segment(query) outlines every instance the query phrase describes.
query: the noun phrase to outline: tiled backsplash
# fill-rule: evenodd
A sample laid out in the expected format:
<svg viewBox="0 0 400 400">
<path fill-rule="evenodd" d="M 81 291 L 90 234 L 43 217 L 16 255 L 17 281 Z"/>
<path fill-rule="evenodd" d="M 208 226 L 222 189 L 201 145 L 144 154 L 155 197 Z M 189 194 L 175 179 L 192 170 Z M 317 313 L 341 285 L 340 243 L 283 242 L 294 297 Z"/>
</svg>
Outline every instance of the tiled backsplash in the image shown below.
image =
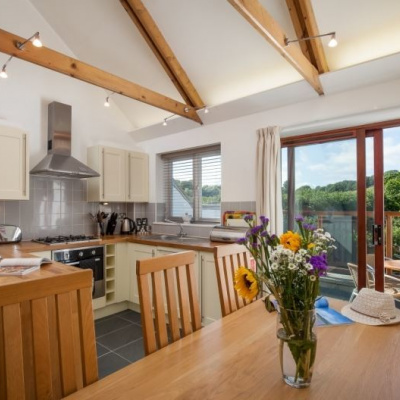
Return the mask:
<svg viewBox="0 0 400 400">
<path fill-rule="evenodd" d="M 46 236 L 78 234 L 98 234 L 97 224 L 92 219 L 90 214 L 95 215 L 99 210 L 107 213 L 116 212 L 127 216 L 132 219 L 148 217 L 149 225 L 153 225 L 154 221 L 164 221 L 164 203 L 110 203 L 109 205 L 87 202 L 87 187 L 86 180 L 49 178 L 30 176 L 30 200 L 0 201 L 0 223 L 21 226 L 24 241 Z M 221 205 L 222 213 L 231 210 L 240 210 L 255 211 L 255 202 L 223 202 Z M 193 225 L 187 225 L 186 230 L 189 235 L 208 237 L 211 229 L 209 226 Z M 176 226 L 168 225 L 157 225 L 153 231 L 160 233 L 176 233 Z M 119 234 L 120 228 L 119 222 L 114 233 Z"/>
</svg>

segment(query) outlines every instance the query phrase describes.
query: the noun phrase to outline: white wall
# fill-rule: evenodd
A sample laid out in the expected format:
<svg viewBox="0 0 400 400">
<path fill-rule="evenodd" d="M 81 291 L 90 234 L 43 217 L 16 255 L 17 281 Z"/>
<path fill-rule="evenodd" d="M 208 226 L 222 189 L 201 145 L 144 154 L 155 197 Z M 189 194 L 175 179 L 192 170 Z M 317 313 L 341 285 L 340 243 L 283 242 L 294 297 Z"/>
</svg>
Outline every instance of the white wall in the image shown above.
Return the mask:
<svg viewBox="0 0 400 400">
<path fill-rule="evenodd" d="M 222 201 L 255 201 L 256 130 L 263 127 L 277 125 L 282 127 L 282 136 L 288 136 L 316 132 L 368 123 L 400 118 L 400 79 L 367 87 L 320 97 L 316 99 L 279 108 L 256 114 L 211 125 L 205 125 L 194 129 L 160 138 L 142 142 L 144 148 L 150 155 L 150 202 L 156 201 L 157 195 L 155 174 L 156 156 L 159 153 L 221 142 L 222 164 Z"/>
<path fill-rule="evenodd" d="M 107 93 L 102 89 L 19 59 L 13 58 L 7 67 L 8 79 L 0 79 L 0 124 L 16 126 L 23 129 L 29 134 L 30 148 L 30 165 L 32 169 L 47 153 L 47 104 L 56 101 L 72 105 L 72 155 L 81 161 L 86 162 L 86 147 L 101 144 L 117 146 L 134 150 L 139 148 L 128 134 L 132 127 L 123 114 L 116 107 L 104 108 L 104 103 Z M 27 38 L 37 31 L 40 32 L 42 41 L 45 46 L 68 55 L 74 56 L 52 29 L 36 10 L 28 0 L 0 0 L 0 28 L 10 32 Z M 9 56 L 0 52 L 0 67 L 5 63 Z"/>
</svg>

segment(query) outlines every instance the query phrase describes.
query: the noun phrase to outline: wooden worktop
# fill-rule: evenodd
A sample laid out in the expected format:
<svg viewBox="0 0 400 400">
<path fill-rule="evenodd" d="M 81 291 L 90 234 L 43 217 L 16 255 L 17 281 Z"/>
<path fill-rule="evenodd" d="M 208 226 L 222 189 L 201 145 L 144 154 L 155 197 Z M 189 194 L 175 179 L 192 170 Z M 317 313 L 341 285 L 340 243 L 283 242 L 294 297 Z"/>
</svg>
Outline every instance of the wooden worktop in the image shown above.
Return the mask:
<svg viewBox="0 0 400 400">
<path fill-rule="evenodd" d="M 61 249 L 68 249 L 100 245 L 120 243 L 135 243 L 156 246 L 187 249 L 190 250 L 212 252 L 215 246 L 227 245 L 226 243 L 216 242 L 212 242 L 205 239 L 203 243 L 181 242 L 177 241 L 177 242 L 162 240 L 150 239 L 145 235 L 110 235 L 101 237 L 99 240 L 84 242 L 63 244 L 49 245 L 28 241 L 24 241 L 14 244 L 6 244 L 0 245 L 0 255 L 3 257 L 19 257 L 23 254 L 35 252 L 51 251 Z"/>
</svg>

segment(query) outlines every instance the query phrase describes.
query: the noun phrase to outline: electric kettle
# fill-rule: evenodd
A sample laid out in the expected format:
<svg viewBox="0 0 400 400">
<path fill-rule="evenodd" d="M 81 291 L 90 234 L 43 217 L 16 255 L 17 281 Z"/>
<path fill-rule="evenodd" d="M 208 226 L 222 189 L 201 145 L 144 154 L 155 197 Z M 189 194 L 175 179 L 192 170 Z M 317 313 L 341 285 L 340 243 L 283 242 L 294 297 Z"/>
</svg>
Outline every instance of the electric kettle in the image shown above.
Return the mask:
<svg viewBox="0 0 400 400">
<path fill-rule="evenodd" d="M 121 234 L 130 234 L 136 232 L 136 227 L 135 222 L 131 219 L 127 217 L 126 217 L 122 219 L 121 226 Z"/>
</svg>

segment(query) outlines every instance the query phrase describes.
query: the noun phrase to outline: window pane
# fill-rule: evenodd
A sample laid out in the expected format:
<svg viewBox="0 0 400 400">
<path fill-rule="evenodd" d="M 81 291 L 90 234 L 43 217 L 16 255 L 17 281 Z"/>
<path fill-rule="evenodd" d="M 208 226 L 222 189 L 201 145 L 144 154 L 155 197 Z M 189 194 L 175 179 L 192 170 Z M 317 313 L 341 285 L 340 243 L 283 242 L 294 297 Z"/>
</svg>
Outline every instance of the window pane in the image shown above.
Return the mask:
<svg viewBox="0 0 400 400">
<path fill-rule="evenodd" d="M 186 213 L 193 216 L 193 198 L 194 194 L 193 189 L 193 160 L 189 159 L 172 162 L 172 208 L 171 215 L 174 217 L 182 217 Z"/>
<path fill-rule="evenodd" d="M 221 157 L 219 156 L 214 156 L 202 157 L 201 164 L 202 165 L 201 172 L 201 219 L 219 219 L 221 214 Z"/>
</svg>

